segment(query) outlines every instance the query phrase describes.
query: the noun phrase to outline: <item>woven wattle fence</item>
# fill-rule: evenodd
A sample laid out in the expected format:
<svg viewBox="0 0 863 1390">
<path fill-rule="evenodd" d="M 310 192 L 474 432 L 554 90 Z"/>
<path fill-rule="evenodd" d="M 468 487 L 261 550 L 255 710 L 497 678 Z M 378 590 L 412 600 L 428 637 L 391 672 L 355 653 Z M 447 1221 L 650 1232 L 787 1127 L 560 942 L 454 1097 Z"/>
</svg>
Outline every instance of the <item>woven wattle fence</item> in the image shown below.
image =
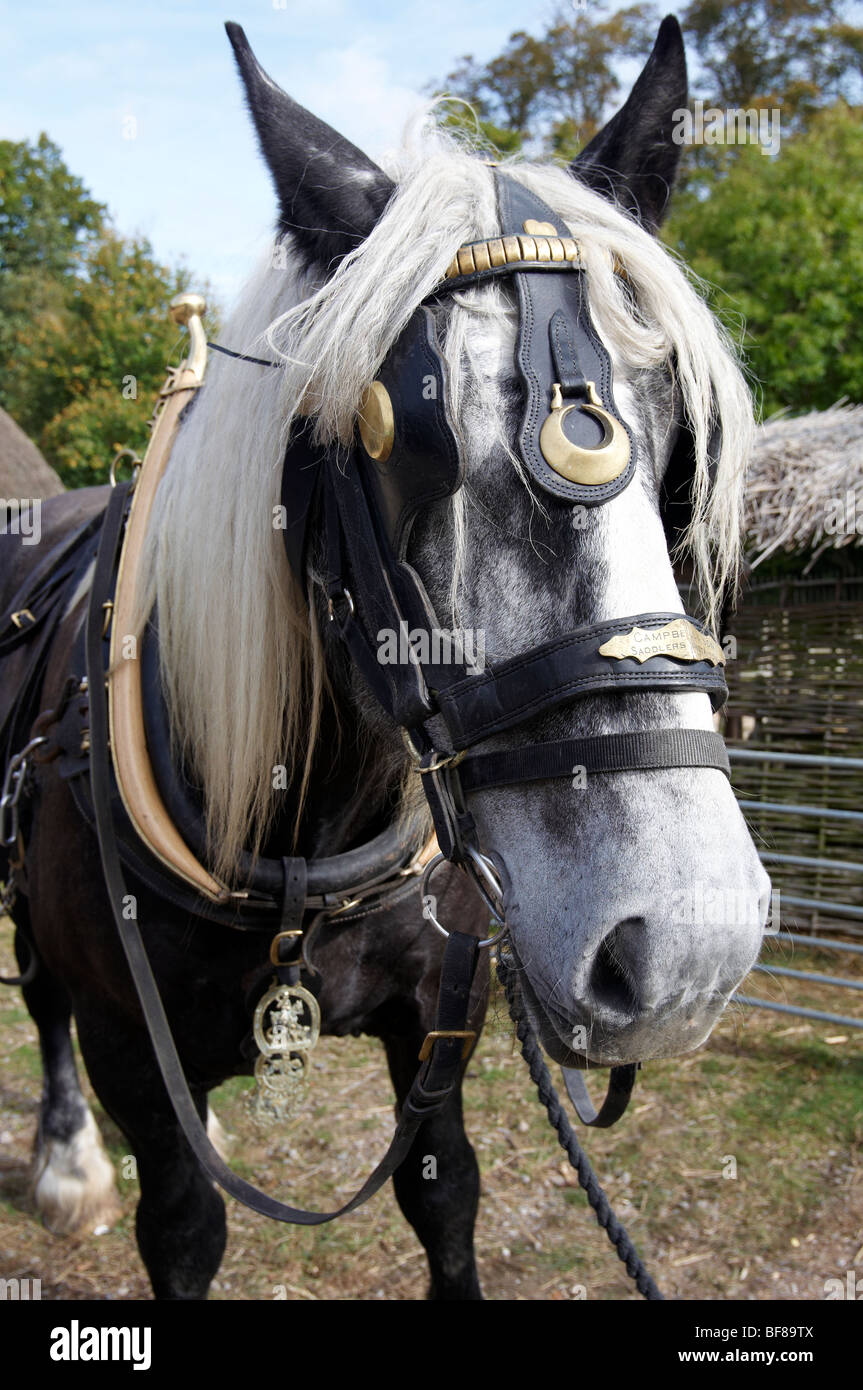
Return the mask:
<svg viewBox="0 0 863 1390">
<path fill-rule="evenodd" d="M 738 644 L 736 658 L 728 663 L 729 702 L 725 729 L 730 747 L 843 758 L 863 758 L 863 579 L 862 575 L 828 580 L 784 580 L 759 584 L 750 590 L 730 626 Z M 734 763 L 734 785 L 759 849 L 768 852 L 863 864 L 863 824 L 757 810 L 746 812 L 747 800 L 863 812 L 863 772 L 833 767 L 809 767 L 791 763 Z M 767 862 L 766 867 L 783 894 L 863 907 L 863 874 L 820 865 L 801 866 Z M 782 926 L 863 934 L 863 925 L 826 912 L 794 906 L 782 909 Z"/>
<path fill-rule="evenodd" d="M 843 758 L 863 758 L 863 406 L 842 406 L 831 410 L 771 420 L 759 430 L 747 484 L 745 519 L 747 560 L 752 569 L 737 612 L 726 626 L 737 642 L 736 658 L 729 661 L 726 672 L 730 691 L 724 730 L 730 748 Z M 759 849 L 766 853 L 863 864 L 863 823 L 759 810 L 746 811 L 746 801 L 863 812 L 863 770 L 748 761 L 732 763 L 733 781 Z M 824 865 L 792 865 L 767 861 L 766 867 L 784 895 L 863 907 L 863 874 Z M 863 936 L 863 922 L 782 902 L 782 927 Z"/>
<path fill-rule="evenodd" d="M 729 748 L 815 755 L 824 758 L 863 758 L 863 406 L 840 406 L 800 416 L 775 418 L 759 429 L 746 484 L 745 527 L 749 580 L 727 629 L 737 640 L 737 654 L 726 666 L 730 695 L 723 729 Z M 806 898 L 863 908 L 863 874 L 823 863 L 829 859 L 863 866 L 863 822 L 746 809 L 746 801 L 863 812 L 863 770 L 748 760 L 732 763 L 732 778 L 759 852 L 818 860 L 817 865 L 793 865 L 766 859 L 766 867 L 783 897 Z M 863 936 L 863 921 L 782 901 L 782 928 Z M 684 600 L 692 613 L 696 595 L 684 588 Z"/>
</svg>

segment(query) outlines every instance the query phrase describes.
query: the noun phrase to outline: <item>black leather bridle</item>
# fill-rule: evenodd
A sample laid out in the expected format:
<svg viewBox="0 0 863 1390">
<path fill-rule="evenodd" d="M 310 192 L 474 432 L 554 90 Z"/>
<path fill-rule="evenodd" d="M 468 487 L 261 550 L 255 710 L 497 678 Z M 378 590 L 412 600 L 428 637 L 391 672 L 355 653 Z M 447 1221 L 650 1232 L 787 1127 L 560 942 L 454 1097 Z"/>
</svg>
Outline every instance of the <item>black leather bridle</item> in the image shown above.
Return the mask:
<svg viewBox="0 0 863 1390">
<path fill-rule="evenodd" d="M 391 720 L 402 727 L 427 797 L 442 855 L 474 873 L 480 847 L 467 799 L 471 792 L 496 786 L 569 775 L 576 764 L 589 773 L 691 766 L 715 767 L 730 776 L 724 741 L 710 730 L 674 728 L 527 744 L 507 751 L 475 751 L 490 736 L 514 729 L 539 714 L 586 695 L 625 690 L 706 691 L 716 711 L 728 697 L 724 676 L 717 660 L 683 660 L 671 655 L 608 657 L 598 649 L 637 628 L 650 632 L 682 618 L 679 613 L 645 613 L 587 626 L 560 635 L 475 675 L 460 661 L 413 660 L 387 666 L 378 661 L 379 631 L 442 631 L 423 583 L 407 559 L 408 540 L 417 514 L 462 486 L 464 469 L 457 435 L 448 415 L 446 375 L 429 306 L 419 307 L 386 358 L 378 377 L 392 411 L 392 444 L 384 461 L 370 456 L 359 429 L 350 455 L 315 447 L 311 422 L 303 423 L 290 442 L 283 467 L 283 497 L 288 523 L 284 534 L 289 563 L 303 587 L 315 517 L 323 537 L 329 616 L 351 658 Z M 637 441 L 615 407 L 610 358 L 592 323 L 581 259 L 490 263 L 486 242 L 458 263 L 475 266 L 444 281 L 434 298 L 504 276 L 515 282 L 520 310 L 517 360 L 526 398 L 519 446 L 523 462 L 551 508 L 601 505 L 620 493 L 635 475 Z M 629 462 L 616 478 L 599 484 L 572 481 L 548 466 L 539 438 L 554 388 L 570 404 L 588 406 L 591 386 L 629 438 Z M 524 227 L 555 227 L 561 219 L 514 178 L 496 174 L 502 246 L 524 245 Z M 581 410 L 574 410 L 567 425 L 576 443 L 595 438 L 596 426 Z M 686 620 L 702 636 L 707 631 L 691 617 Z"/>
</svg>

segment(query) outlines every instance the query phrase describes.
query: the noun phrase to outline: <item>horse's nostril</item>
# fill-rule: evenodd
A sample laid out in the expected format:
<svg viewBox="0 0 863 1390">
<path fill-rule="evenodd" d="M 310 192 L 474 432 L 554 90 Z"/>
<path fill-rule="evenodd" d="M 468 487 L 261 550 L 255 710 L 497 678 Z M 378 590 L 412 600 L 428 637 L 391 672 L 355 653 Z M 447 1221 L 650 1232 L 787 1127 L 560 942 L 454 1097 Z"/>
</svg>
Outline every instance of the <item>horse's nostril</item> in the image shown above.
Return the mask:
<svg viewBox="0 0 863 1390">
<path fill-rule="evenodd" d="M 620 1014 L 631 1017 L 640 1011 L 638 997 L 631 968 L 626 964 L 625 949 L 620 930 L 617 926 L 603 938 L 592 964 L 589 980 L 592 1002 L 611 1013 Z"/>
</svg>

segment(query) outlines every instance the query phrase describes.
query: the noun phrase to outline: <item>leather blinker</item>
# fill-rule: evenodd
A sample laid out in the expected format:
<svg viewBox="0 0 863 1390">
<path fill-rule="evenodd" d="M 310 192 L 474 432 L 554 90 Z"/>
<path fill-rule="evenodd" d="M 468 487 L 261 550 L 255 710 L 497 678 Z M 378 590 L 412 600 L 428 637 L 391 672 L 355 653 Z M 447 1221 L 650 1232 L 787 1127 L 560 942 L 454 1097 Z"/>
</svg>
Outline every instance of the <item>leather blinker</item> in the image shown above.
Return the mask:
<svg viewBox="0 0 863 1390">
<path fill-rule="evenodd" d="M 549 275 L 527 265 L 512 269 L 521 312 L 516 359 L 525 391 L 524 414 L 520 434 L 521 456 L 535 481 L 547 492 L 565 501 L 591 506 L 610 500 L 626 487 L 634 475 L 637 455 L 635 437 L 615 404 L 611 360 L 592 323 L 585 273 L 580 261 L 558 275 Z M 522 233 L 527 225 L 559 225 L 560 219 L 539 197 L 510 177 L 499 174 L 495 177 L 503 238 Z"/>
<path fill-rule="evenodd" d="M 458 442 L 449 417 L 444 363 L 437 345 L 434 318 L 429 307 L 418 307 L 386 358 L 372 389 L 380 415 L 382 403 L 386 399 L 391 441 L 388 451 L 375 451 L 376 435 L 362 419 L 357 425 L 368 479 L 394 558 L 403 561 L 412 524 L 422 509 L 454 493 L 461 485 L 464 471 Z"/>
</svg>

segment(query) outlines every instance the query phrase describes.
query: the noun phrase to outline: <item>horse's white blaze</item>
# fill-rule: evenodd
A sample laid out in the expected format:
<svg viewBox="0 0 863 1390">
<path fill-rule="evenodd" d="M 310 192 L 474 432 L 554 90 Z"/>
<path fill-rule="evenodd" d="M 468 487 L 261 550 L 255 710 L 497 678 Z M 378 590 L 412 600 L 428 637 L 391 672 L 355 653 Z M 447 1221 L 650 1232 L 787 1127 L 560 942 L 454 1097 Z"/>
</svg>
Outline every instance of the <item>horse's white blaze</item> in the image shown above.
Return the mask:
<svg viewBox="0 0 863 1390">
<path fill-rule="evenodd" d="M 112 1227 L 122 1214 L 115 1184 L 115 1175 L 91 1111 L 87 1107 L 85 1122 L 68 1142 L 51 1137 L 41 1142 L 35 1157 L 34 1196 L 37 1208 L 47 1228 L 55 1234 L 90 1234 Z"/>
</svg>

